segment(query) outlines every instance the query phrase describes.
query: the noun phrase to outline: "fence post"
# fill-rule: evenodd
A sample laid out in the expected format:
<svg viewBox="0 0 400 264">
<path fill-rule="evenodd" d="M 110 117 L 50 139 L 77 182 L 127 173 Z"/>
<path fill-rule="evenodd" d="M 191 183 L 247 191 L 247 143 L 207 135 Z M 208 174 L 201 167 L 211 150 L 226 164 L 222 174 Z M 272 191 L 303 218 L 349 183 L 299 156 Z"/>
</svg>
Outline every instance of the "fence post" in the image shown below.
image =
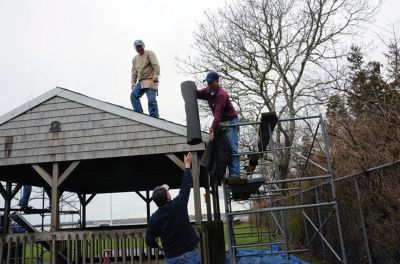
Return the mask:
<svg viewBox="0 0 400 264">
<path fill-rule="evenodd" d="M 367 253 L 368 259 L 368 263 L 371 264 L 372 264 L 372 260 L 371 255 L 369 244 L 367 231 L 365 223 L 365 221 L 363 213 L 362 204 L 361 193 L 359 187 L 359 179 L 357 175 L 354 182 L 357 196 L 357 202 L 360 216 L 362 228 L 363 230 L 363 235 Z"/>
</svg>

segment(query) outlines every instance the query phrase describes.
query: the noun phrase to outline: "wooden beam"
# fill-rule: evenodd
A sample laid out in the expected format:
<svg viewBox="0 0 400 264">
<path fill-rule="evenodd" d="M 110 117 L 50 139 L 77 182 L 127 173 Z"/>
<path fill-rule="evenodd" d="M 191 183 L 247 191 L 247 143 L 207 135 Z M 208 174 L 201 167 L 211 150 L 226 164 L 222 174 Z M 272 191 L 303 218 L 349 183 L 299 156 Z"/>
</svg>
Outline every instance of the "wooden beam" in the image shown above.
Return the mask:
<svg viewBox="0 0 400 264">
<path fill-rule="evenodd" d="M 7 192 L 3 185 L 0 183 L 0 193 L 5 200 L 7 199 L 11 199 L 9 194 Z"/>
<path fill-rule="evenodd" d="M 142 198 L 146 203 L 150 203 L 152 200 L 152 198 L 147 198 L 144 196 L 138 191 L 136 191 L 136 194 Z"/>
<path fill-rule="evenodd" d="M 58 186 L 60 186 L 67 178 L 79 164 L 81 162 L 79 161 L 75 161 L 70 164 L 70 165 L 64 172 L 60 177 L 58 181 Z"/>
<path fill-rule="evenodd" d="M 136 193 L 141 199 L 142 197 L 142 201 L 143 199 L 146 203 L 146 197 L 142 195 L 139 191 L 136 191 Z"/>
<path fill-rule="evenodd" d="M 175 154 L 166 154 L 167 157 L 172 161 L 179 167 L 183 170 L 185 169 L 185 166 L 183 161 L 178 158 Z"/>
<path fill-rule="evenodd" d="M 35 171 L 44 179 L 49 186 L 52 186 L 52 180 L 50 175 L 42 168 L 38 165 L 37 164 L 33 164 L 32 166 Z"/>
<path fill-rule="evenodd" d="M 86 194 L 77 194 L 80 201 L 83 206 L 87 206 L 96 195 L 97 194 L 91 194 L 89 198 L 87 200 L 86 198 Z"/>
<path fill-rule="evenodd" d="M 202 220 L 201 204 L 200 189 L 200 166 L 198 157 L 197 152 L 192 152 L 193 157 L 192 160 L 192 168 L 193 188 L 194 198 L 195 216 L 195 220 L 196 224 L 201 224 Z"/>
<path fill-rule="evenodd" d="M 91 195 L 88 199 L 87 199 L 85 203 L 87 204 L 85 205 L 88 205 L 96 195 L 96 193 L 92 194 Z"/>
<path fill-rule="evenodd" d="M 18 183 L 14 188 L 11 193 L 10 197 L 11 199 L 16 195 L 23 185 L 20 183 Z"/>
</svg>

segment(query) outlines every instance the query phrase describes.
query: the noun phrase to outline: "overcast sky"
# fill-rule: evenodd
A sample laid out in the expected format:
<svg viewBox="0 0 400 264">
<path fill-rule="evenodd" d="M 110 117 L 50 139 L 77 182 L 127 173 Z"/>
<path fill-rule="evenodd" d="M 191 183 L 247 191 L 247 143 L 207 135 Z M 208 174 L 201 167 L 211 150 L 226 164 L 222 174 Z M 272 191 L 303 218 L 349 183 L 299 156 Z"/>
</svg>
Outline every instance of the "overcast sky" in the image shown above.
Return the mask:
<svg viewBox="0 0 400 264">
<path fill-rule="evenodd" d="M 139 38 L 145 41 L 146 48 L 155 51 L 161 66 L 160 93 L 158 98 L 161 117 L 180 123 L 184 123 L 184 110 L 180 92 L 180 83 L 189 77 L 178 73 L 176 56 L 183 57 L 192 53 L 190 46 L 193 42 L 193 33 L 197 28 L 197 23 L 204 19 L 203 10 L 214 11 L 224 4 L 223 0 L 83 0 L 0 0 L 0 116 L 5 113 L 57 86 L 62 87 L 102 100 L 126 107 L 131 107 L 129 98 L 130 92 L 130 75 L 132 58 L 136 53 L 133 47 L 133 41 Z M 113 214 L 114 218 L 141 217 L 145 215 L 143 203 L 133 194 L 113 194 Z M 367 42 L 373 39 L 376 33 L 390 24 L 399 22 L 400 0 L 386 0 L 374 23 L 365 34 L 366 38 L 360 41 Z M 96 198 L 88 208 L 88 219 L 108 218 L 110 214 L 109 206 L 103 206 L 109 203 L 109 195 L 104 195 Z M 380 57 L 384 51 L 380 49 L 381 45 L 374 43 L 378 47 L 370 57 Z M 145 112 L 148 104 L 144 100 Z"/>
</svg>

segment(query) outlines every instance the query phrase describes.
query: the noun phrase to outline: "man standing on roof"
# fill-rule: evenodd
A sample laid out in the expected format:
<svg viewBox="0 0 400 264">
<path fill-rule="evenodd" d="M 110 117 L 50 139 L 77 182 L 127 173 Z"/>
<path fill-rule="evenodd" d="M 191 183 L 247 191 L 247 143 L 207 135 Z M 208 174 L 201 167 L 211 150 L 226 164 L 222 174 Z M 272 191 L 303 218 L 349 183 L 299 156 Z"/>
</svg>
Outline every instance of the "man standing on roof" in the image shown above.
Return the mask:
<svg viewBox="0 0 400 264">
<path fill-rule="evenodd" d="M 133 58 L 132 65 L 132 70 L 131 85 L 132 91 L 130 96 L 132 105 L 134 110 L 139 113 L 143 113 L 142 104 L 141 106 L 140 98 L 146 93 L 148 101 L 148 109 L 150 116 L 158 118 L 159 116 L 158 106 L 156 98 L 158 94 L 158 88 L 160 71 L 160 67 L 156 56 L 154 52 L 150 50 L 145 50 L 145 46 L 143 40 L 137 40 L 134 42 L 134 46 L 138 54 Z"/>
<path fill-rule="evenodd" d="M 207 87 L 196 91 L 198 99 L 206 100 L 208 103 L 214 117 L 212 124 L 209 131 L 210 140 L 213 141 L 216 133 L 221 125 L 236 124 L 240 122 L 236 111 L 233 106 L 227 93 L 219 84 L 219 77 L 218 73 L 214 71 L 210 71 L 203 82 L 207 82 Z M 238 155 L 238 147 L 239 127 L 232 126 L 224 128 L 228 140 L 231 148 L 231 157 L 228 165 L 229 173 L 228 184 L 242 184 L 246 182 L 246 180 L 240 178 L 240 158 Z"/>
<path fill-rule="evenodd" d="M 199 238 L 192 226 L 190 222 L 187 208 L 190 191 L 192 187 L 191 165 L 192 159 L 192 154 L 188 153 L 184 158 L 185 170 L 182 178 L 182 182 L 179 194 L 175 199 L 171 200 L 171 196 L 169 192 L 169 188 L 166 184 L 157 187 L 153 190 L 152 199 L 157 204 L 158 209 L 149 219 L 146 235 L 146 241 L 147 245 L 153 248 L 159 248 L 163 250 L 166 257 L 166 264 L 179 264 L 183 263 L 196 264 L 200 264 L 200 256 L 198 248 Z M 156 241 L 157 237 L 161 238 L 162 249 Z"/>
</svg>

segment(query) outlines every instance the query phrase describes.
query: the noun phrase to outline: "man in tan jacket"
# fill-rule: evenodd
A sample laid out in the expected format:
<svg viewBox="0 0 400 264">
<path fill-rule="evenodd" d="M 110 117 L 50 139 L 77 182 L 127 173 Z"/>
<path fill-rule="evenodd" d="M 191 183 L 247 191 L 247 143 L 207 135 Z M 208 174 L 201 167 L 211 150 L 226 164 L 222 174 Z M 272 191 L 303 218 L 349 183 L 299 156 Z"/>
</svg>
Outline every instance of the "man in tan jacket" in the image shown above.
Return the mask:
<svg viewBox="0 0 400 264">
<path fill-rule="evenodd" d="M 133 59 L 132 64 L 132 71 L 131 86 L 132 90 L 131 95 L 131 102 L 134 110 L 139 113 L 143 113 L 142 104 L 141 106 L 140 98 L 146 93 L 148 100 L 148 108 L 150 116 L 158 118 L 159 116 L 157 100 L 156 101 L 159 80 L 160 68 L 156 55 L 152 51 L 143 49 L 145 48 L 144 42 L 141 40 L 136 40 L 133 45 L 138 53 Z"/>
</svg>

